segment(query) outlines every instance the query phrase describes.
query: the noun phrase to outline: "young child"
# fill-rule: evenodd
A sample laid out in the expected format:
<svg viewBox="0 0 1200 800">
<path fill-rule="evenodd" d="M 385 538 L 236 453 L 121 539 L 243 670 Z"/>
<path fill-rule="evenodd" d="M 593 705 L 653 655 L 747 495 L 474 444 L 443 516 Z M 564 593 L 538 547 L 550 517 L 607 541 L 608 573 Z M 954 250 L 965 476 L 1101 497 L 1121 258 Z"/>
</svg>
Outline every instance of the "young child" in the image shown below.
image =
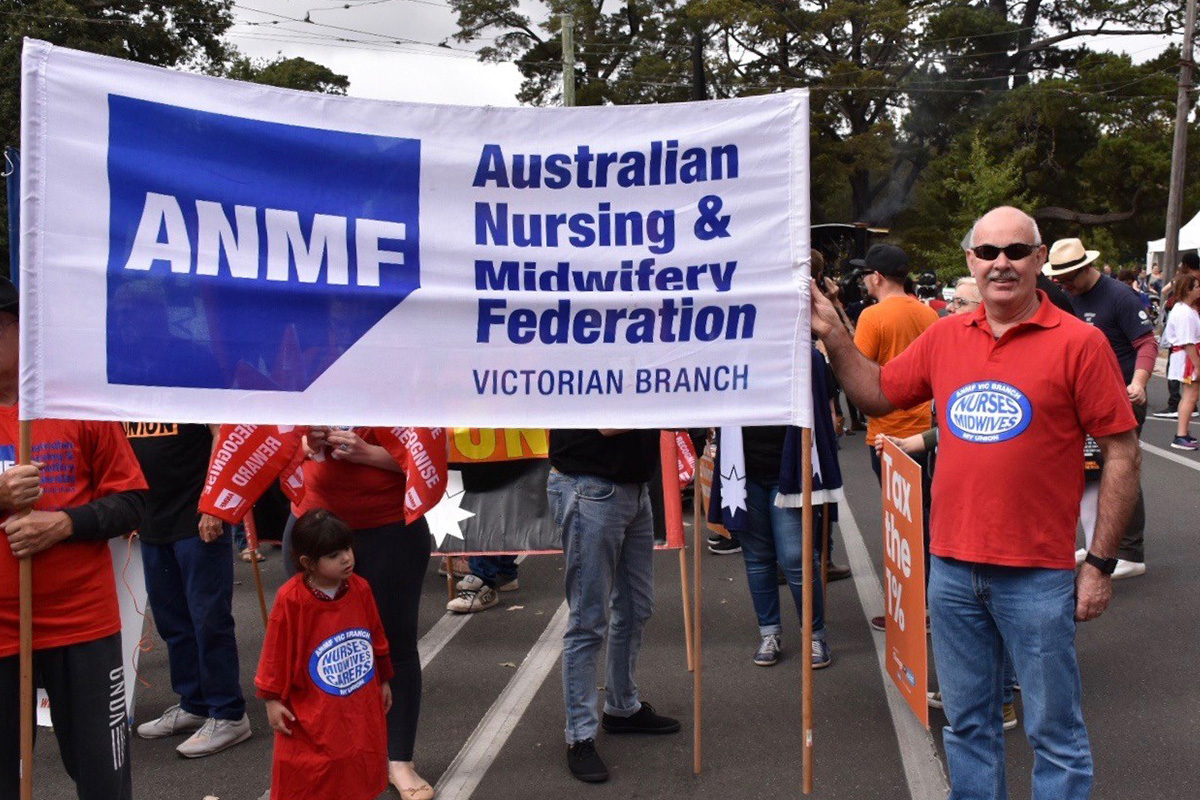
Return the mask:
<svg viewBox="0 0 1200 800">
<path fill-rule="evenodd" d="M 341 800 L 372 800 L 388 787 L 388 763 L 385 715 L 393 700 L 388 682 L 393 675 L 388 646 L 373 596 L 365 580 L 353 574 L 354 558 L 351 548 L 351 530 L 342 520 L 323 508 L 306 512 L 294 525 L 292 544 L 299 571 L 280 588 L 274 603 L 255 682 L 260 697 L 266 700 L 269 723 L 276 730 L 270 800 L 337 798 Z"/>
</svg>

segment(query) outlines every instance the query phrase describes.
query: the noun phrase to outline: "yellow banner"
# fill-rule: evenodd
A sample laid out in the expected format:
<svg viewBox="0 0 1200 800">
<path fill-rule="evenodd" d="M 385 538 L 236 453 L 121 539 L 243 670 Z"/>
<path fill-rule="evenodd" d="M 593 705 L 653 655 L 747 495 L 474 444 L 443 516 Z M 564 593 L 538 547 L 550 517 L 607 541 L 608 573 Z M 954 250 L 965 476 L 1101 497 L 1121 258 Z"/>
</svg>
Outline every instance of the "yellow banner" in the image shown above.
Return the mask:
<svg viewBox="0 0 1200 800">
<path fill-rule="evenodd" d="M 453 428 L 449 446 L 449 463 L 471 463 L 492 462 L 549 457 L 548 429 Z"/>
</svg>

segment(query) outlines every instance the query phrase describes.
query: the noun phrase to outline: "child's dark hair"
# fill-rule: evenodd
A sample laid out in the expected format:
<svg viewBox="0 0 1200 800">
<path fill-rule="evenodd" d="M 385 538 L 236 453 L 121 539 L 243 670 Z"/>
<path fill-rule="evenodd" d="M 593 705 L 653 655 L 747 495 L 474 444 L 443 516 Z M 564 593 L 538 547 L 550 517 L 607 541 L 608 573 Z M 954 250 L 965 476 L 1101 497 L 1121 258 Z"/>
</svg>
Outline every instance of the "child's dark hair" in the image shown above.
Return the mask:
<svg viewBox="0 0 1200 800">
<path fill-rule="evenodd" d="M 341 519 L 326 509 L 313 509 L 302 515 L 295 523 L 292 533 L 292 556 L 296 569 L 301 572 L 306 571 L 299 560 L 303 556 L 314 562 L 322 557 L 352 547 L 352 533 L 350 527 Z"/>
</svg>

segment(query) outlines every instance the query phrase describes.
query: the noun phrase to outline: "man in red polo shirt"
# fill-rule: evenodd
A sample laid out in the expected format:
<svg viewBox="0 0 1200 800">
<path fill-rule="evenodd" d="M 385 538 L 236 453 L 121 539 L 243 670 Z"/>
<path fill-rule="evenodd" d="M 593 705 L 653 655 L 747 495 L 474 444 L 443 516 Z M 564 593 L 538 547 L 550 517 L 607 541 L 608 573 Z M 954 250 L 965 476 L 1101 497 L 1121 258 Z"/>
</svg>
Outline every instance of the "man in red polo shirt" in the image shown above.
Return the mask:
<svg viewBox="0 0 1200 800">
<path fill-rule="evenodd" d="M 18 439 L 18 303 L 12 282 L 0 277 L 0 527 L 6 540 L 0 543 L 0 799 L 18 796 L 19 766 L 18 559 L 33 558 L 33 663 L 35 675 L 49 695 L 51 716 L 62 760 L 80 795 L 91 800 L 131 800 L 132 794 L 118 600 L 108 539 L 129 533 L 141 523 L 146 483 L 119 423 L 36 420 L 32 423 L 32 465 L 15 465 Z M 27 515 L 13 515 L 32 506 Z"/>
<path fill-rule="evenodd" d="M 953 798 L 1007 797 L 1001 710 L 1002 650 L 1010 652 L 1022 689 L 1027 733 L 1034 751 L 1033 796 L 1037 800 L 1085 800 L 1091 791 L 1092 759 L 1080 707 L 1081 685 L 1074 644 L 1076 622 L 1097 618 L 1110 603 L 1115 552 L 1136 500 L 1140 466 L 1134 419 L 1116 359 L 1101 332 L 1055 308 L 1035 286 L 1046 252 L 1034 221 L 1016 208 L 1000 207 L 979 218 L 971 232 L 966 260 L 984 301 L 977 313 L 941 319 L 883 369 L 862 356 L 837 323 L 834 309 L 814 290 L 812 328 L 824 341 L 835 370 L 853 403 L 872 416 L 934 400 L 942 432 L 933 490 L 929 599 L 934 651 L 949 726 L 943 730 Z M 1088 559 L 1075 575 L 1074 541 L 1083 481 L 1082 447 L 1086 433 L 1093 436 L 1104 453 L 1098 524 Z"/>
</svg>

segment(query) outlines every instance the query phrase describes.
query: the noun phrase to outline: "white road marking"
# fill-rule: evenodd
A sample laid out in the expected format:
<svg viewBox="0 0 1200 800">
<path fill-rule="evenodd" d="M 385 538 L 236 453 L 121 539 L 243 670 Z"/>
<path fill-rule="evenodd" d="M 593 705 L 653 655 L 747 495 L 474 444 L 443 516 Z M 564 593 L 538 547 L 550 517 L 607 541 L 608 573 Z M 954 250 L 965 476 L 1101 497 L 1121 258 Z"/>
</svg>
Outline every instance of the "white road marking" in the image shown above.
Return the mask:
<svg viewBox="0 0 1200 800">
<path fill-rule="evenodd" d="M 1166 459 L 1198 471 L 1200 471 L 1200 462 L 1188 458 L 1184 456 L 1163 448 L 1143 442 L 1140 442 L 1142 449 Z"/>
<path fill-rule="evenodd" d="M 418 642 L 421 668 L 425 669 L 432 660 L 461 629 L 471 617 L 471 614 L 455 614 L 448 611 Z"/>
<path fill-rule="evenodd" d="M 872 637 L 910 796 L 914 800 L 945 800 L 950 789 L 945 772 L 934 745 L 930 732 L 924 729 L 909 708 L 906 701 L 892 682 L 887 667 L 884 634 L 872 632 Z M 851 567 L 855 585 L 866 620 L 883 614 L 884 602 L 880 581 L 860 531 L 849 508 L 850 503 L 842 503 L 839 508 L 838 525 Z"/>
<path fill-rule="evenodd" d="M 560 656 L 568 618 L 568 605 L 563 602 L 512 678 L 480 722 L 467 741 L 435 786 L 436 796 L 441 800 L 468 800 L 497 756 Z"/>
</svg>

